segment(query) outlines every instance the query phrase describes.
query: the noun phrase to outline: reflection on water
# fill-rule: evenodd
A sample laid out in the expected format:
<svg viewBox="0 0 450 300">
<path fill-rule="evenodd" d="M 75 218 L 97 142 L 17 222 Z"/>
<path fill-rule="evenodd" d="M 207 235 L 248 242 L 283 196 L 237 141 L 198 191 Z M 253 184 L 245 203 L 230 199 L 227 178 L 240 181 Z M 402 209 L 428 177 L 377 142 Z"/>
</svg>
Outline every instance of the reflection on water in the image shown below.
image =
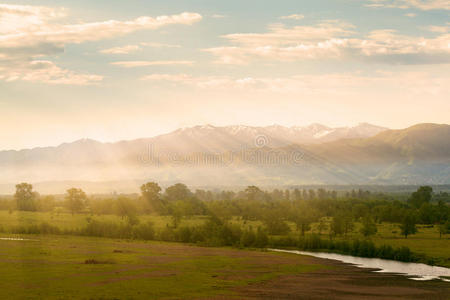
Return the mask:
<svg viewBox="0 0 450 300">
<path fill-rule="evenodd" d="M 426 280 L 439 279 L 445 281 L 450 282 L 450 270 L 449 268 L 428 265 L 420 263 L 408 263 L 390 260 L 375 258 L 369 258 L 357 257 L 332 253 L 314 252 L 291 250 L 269 249 L 271 251 L 282 252 L 312 256 L 327 259 L 337 260 L 345 263 L 349 263 L 362 268 L 367 268 L 378 269 L 374 272 L 387 273 L 395 273 L 404 275 L 413 280 Z M 445 277 L 449 278 L 449 279 L 443 278 Z"/>
</svg>

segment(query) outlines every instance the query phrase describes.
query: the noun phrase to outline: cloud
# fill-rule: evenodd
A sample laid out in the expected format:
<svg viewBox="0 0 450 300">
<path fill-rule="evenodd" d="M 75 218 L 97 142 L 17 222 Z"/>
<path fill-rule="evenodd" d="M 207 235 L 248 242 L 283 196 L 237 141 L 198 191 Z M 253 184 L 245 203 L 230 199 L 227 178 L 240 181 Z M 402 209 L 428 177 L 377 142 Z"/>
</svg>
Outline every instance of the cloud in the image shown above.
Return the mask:
<svg viewBox="0 0 450 300">
<path fill-rule="evenodd" d="M 444 32 L 442 28 L 439 29 L 441 34 L 431 38 L 401 35 L 394 30 L 374 30 L 362 38 L 356 35 L 352 30 L 354 26 L 345 22 L 335 21 L 321 22 L 315 26 L 299 26 L 289 27 L 279 24 L 271 25 L 266 33 L 246 33 L 230 34 L 222 36 L 232 44 L 227 46 L 203 49 L 217 57 L 216 63 L 229 64 L 247 64 L 251 62 L 260 60 L 273 61 L 293 61 L 317 59 L 356 59 L 368 61 L 375 61 L 385 63 L 410 64 L 422 63 L 450 63 L 450 35 Z"/>
<path fill-rule="evenodd" d="M 414 94 L 445 95 L 450 92 L 450 77 L 436 77 L 431 74 L 423 72 L 376 72 L 371 75 L 362 75 L 357 73 L 341 74 L 305 75 L 297 75 L 285 77 L 242 77 L 240 78 L 228 76 L 195 76 L 184 74 L 151 74 L 140 78 L 143 80 L 157 83 L 166 82 L 170 84 L 183 85 L 190 87 L 201 89 L 223 90 L 231 92 L 235 90 L 246 92 L 274 93 L 300 95 L 326 94 L 331 95 L 345 95 L 354 93 L 358 90 L 365 91 L 382 86 L 402 90 L 407 90 Z"/>
<path fill-rule="evenodd" d="M 178 61 L 123 61 L 113 62 L 110 64 L 127 68 L 141 67 L 150 66 L 173 65 L 192 65 L 195 63 L 192 61 L 180 61 L 176 60 Z"/>
<path fill-rule="evenodd" d="M 115 47 L 107 49 L 104 49 L 98 52 L 105 54 L 127 54 L 138 51 L 142 50 L 142 48 L 138 45 L 125 45 L 127 46 Z"/>
<path fill-rule="evenodd" d="M 146 47 L 161 48 L 178 48 L 182 47 L 180 45 L 168 44 L 163 43 L 149 42 L 144 42 L 139 44 Z"/>
<path fill-rule="evenodd" d="M 273 24 L 269 26 L 269 32 L 263 33 L 241 33 L 224 35 L 223 37 L 233 43 L 249 45 L 271 45 L 294 44 L 301 40 L 305 41 L 308 40 L 319 40 L 330 39 L 336 37 L 348 36 L 352 34 L 354 26 L 351 24 L 346 22 L 335 20 L 329 20 L 320 23 L 314 26 L 301 26 L 287 27 L 282 24 Z"/>
<path fill-rule="evenodd" d="M 429 26 L 425 29 L 427 29 L 431 32 L 438 33 L 449 33 L 450 31 L 450 26 Z M 446 23 L 449 25 L 450 25 L 450 23 Z M 450 48 L 450 43 L 449 46 Z"/>
<path fill-rule="evenodd" d="M 223 18 L 227 18 L 226 17 L 225 15 L 218 14 L 214 14 L 210 16 L 213 18 L 219 19 Z"/>
<path fill-rule="evenodd" d="M 105 49 L 99 51 L 99 53 L 106 54 L 129 54 L 134 52 L 141 51 L 143 47 L 160 48 L 179 48 L 182 46 L 177 45 L 158 43 L 143 42 L 138 45 L 129 45 L 121 46 Z"/>
<path fill-rule="evenodd" d="M 192 80 L 193 78 L 192 76 L 184 74 L 150 74 L 152 75 L 147 75 L 141 78 L 141 80 L 148 81 L 159 81 L 178 82 L 188 82 Z"/>
<path fill-rule="evenodd" d="M 64 8 L 55 8 L 36 6 L 20 5 L 0 4 L 0 34 L 5 33 L 10 33 L 19 32 L 30 27 L 43 26 L 48 20 L 60 18 L 66 16 Z"/>
<path fill-rule="evenodd" d="M 446 0 L 371 0 L 369 4 L 365 5 L 369 7 L 380 8 L 388 7 L 386 8 L 393 8 L 408 9 L 413 8 L 426 11 L 431 10 L 450 10 L 450 1 Z"/>
<path fill-rule="evenodd" d="M 154 17 L 144 16 L 132 20 L 124 21 L 111 20 L 96 22 L 70 24 L 57 22 L 66 15 L 64 9 L 35 6 L 0 4 L 0 11 L 0 59 L 0 70 L 2 70 L 2 78 L 12 78 L 8 75 L 23 72 L 23 75 L 16 78 L 27 78 L 27 73 L 35 81 L 43 76 L 36 76 L 35 66 L 41 62 L 40 58 L 44 56 L 50 56 L 63 53 L 66 44 L 77 44 L 90 41 L 95 41 L 122 36 L 140 30 L 154 30 L 164 26 L 177 24 L 186 25 L 191 25 L 201 20 L 202 16 L 196 13 L 185 12 L 180 14 Z M 67 77 L 73 76 L 74 82 L 82 82 L 85 75 L 70 71 L 54 66 L 52 78 L 43 80 L 45 82 L 60 83 L 68 83 Z M 136 47 L 120 48 L 106 49 L 105 52 L 115 53 L 131 51 Z M 62 77 L 60 81 L 55 78 L 58 74 Z"/>
<path fill-rule="evenodd" d="M 280 19 L 285 19 L 300 20 L 304 18 L 304 15 L 298 14 L 293 14 L 289 15 L 280 17 Z"/>
<path fill-rule="evenodd" d="M 0 80 L 4 80 L 8 82 L 16 81 L 41 82 L 49 84 L 80 85 L 91 85 L 96 84 L 102 80 L 103 80 L 103 76 L 79 73 L 72 71 L 63 69 L 57 66 L 52 61 L 36 60 L 26 64 L 21 67 L 17 67 L 13 69 L 8 69 L 0 68 Z"/>
<path fill-rule="evenodd" d="M 412 18 L 417 16 L 417 14 L 413 13 L 406 13 L 405 16 Z"/>
</svg>

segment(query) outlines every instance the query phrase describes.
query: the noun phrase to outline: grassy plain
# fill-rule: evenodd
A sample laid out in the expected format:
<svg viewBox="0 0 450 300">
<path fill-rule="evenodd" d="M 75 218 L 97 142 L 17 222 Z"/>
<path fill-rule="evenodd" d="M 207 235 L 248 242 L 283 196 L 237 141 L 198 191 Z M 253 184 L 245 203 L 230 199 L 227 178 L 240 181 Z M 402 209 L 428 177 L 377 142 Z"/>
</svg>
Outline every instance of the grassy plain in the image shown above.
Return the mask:
<svg viewBox="0 0 450 300">
<path fill-rule="evenodd" d="M 369 271 L 329 260 L 325 260 L 293 254 L 223 248 L 207 248 L 175 243 L 151 242 L 85 237 L 40 235 L 22 235 L 21 237 L 29 240 L 8 240 L 0 239 L 0 299 L 329 299 L 330 294 L 336 299 L 447 299 L 450 292 L 450 284 L 440 281 L 416 282 L 397 275 L 373 273 Z M 0 238 L 12 236 L 3 234 Z"/>
<path fill-rule="evenodd" d="M 407 246 L 415 253 L 424 255 L 435 260 L 440 265 L 450 267 L 450 235 L 445 235 L 440 238 L 437 226 L 432 227 L 418 225 L 418 233 L 410 236 L 406 239 L 400 235 L 400 231 L 397 224 L 389 223 L 377 224 L 378 232 L 371 239 L 378 245 L 390 245 L 394 247 Z M 126 222 L 118 216 L 114 215 L 108 215 L 92 216 L 85 214 L 77 214 L 61 213 L 59 214 L 46 212 L 0 211 L 0 230 L 6 233 L 10 232 L 11 228 L 18 226 L 37 224 L 44 222 L 56 226 L 62 230 L 67 229 L 75 229 L 80 228 L 86 225 L 88 218 L 94 218 L 98 220 L 116 222 Z M 151 221 L 154 225 L 156 230 L 162 229 L 172 224 L 172 218 L 168 216 L 144 215 L 139 217 L 141 222 Z M 208 218 L 199 216 L 191 218 L 183 218 L 180 225 L 198 225 L 203 223 Z M 243 228 L 244 226 L 256 228 L 263 224 L 258 221 L 243 221 L 239 218 L 233 218 L 231 222 L 240 224 Z M 346 238 L 350 240 L 354 238 L 363 238 L 359 233 L 360 224 L 356 223 L 353 230 Z M 297 236 L 299 235 L 294 224 L 289 224 L 292 230 L 291 234 Z M 312 224 L 311 229 L 308 233 L 318 233 L 317 229 L 317 224 Z M 322 234 L 322 238 L 327 239 L 329 234 L 325 230 Z"/>
<path fill-rule="evenodd" d="M 178 299 L 199 298 L 217 295 L 232 297 L 238 294 L 232 289 L 265 281 L 284 275 L 290 275 L 317 270 L 324 267 L 320 265 L 305 264 L 300 256 L 289 256 L 259 251 L 244 251 L 221 248 L 210 248 L 192 247 L 175 243 L 143 242 L 84 237 L 25 235 L 26 241 L 0 240 L 0 299 L 152 299 L 159 298 Z"/>
</svg>

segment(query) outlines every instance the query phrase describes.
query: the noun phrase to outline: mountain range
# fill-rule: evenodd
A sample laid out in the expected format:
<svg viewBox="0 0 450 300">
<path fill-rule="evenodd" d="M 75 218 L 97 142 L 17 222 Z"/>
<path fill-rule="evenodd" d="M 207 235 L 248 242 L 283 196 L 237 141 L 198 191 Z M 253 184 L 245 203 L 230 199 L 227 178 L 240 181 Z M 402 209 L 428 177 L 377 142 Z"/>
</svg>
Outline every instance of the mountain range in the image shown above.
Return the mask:
<svg viewBox="0 0 450 300">
<path fill-rule="evenodd" d="M 208 125 L 182 128 L 164 135 L 114 143 L 102 143 L 94 140 L 84 139 L 58 146 L 20 150 L 0 151 L 0 183 L 6 184 L 8 192 L 14 183 L 24 181 L 32 182 L 81 181 L 137 181 L 154 180 L 162 183 L 183 182 L 191 185 L 216 186 L 256 184 L 261 185 L 341 184 L 450 184 L 450 124 L 419 124 L 402 130 L 393 130 L 369 124 L 363 123 L 356 126 L 333 128 L 318 124 L 302 127 L 287 127 L 276 125 L 261 127 L 240 125 L 223 127 Z"/>
</svg>

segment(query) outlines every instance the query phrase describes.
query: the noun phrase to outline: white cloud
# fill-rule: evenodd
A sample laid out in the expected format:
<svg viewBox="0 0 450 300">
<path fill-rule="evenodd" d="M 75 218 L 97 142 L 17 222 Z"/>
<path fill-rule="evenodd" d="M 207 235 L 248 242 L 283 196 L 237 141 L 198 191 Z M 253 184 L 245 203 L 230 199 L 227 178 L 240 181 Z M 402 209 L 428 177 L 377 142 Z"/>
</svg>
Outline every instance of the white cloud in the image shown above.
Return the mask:
<svg viewBox="0 0 450 300">
<path fill-rule="evenodd" d="M 431 10 L 450 10 L 450 1 L 446 0 L 371 0 L 369 4 L 366 5 L 370 7 L 381 8 L 385 7 L 392 8 L 408 9 L 413 8 L 426 11 Z"/>
<path fill-rule="evenodd" d="M 293 14 L 289 15 L 280 17 L 280 19 L 285 19 L 300 20 L 304 18 L 304 15 L 298 14 Z"/>
<path fill-rule="evenodd" d="M 418 15 L 414 13 L 406 13 L 405 16 L 412 18 L 416 17 Z"/>
<path fill-rule="evenodd" d="M 236 90 L 245 92 L 278 93 L 283 94 L 306 95 L 320 94 L 337 95 L 344 95 L 354 93 L 358 90 L 366 90 L 380 86 L 407 90 L 414 94 L 445 95 L 450 92 L 450 77 L 434 77 L 433 75 L 423 72 L 375 72 L 375 74 L 367 76 L 355 73 L 343 74 L 303 75 L 298 75 L 286 77 L 245 77 L 239 78 L 228 76 L 199 76 L 197 77 L 185 74 L 153 74 L 142 77 L 141 80 L 157 82 L 166 82 L 179 85 L 184 85 L 200 89 L 224 90 L 229 91 Z"/>
<path fill-rule="evenodd" d="M 429 26 L 427 28 L 430 32 L 441 33 L 446 33 L 450 32 L 450 26 Z M 449 25 L 450 25 L 450 23 L 448 23 Z M 449 46 L 450 48 L 450 43 Z"/>
<path fill-rule="evenodd" d="M 127 68 L 141 67 L 148 66 L 174 65 L 192 65 L 195 63 L 192 61 L 181 61 L 178 60 L 174 61 L 123 61 L 113 62 L 110 64 Z"/>
<path fill-rule="evenodd" d="M 254 45 L 258 45 L 262 46 L 267 45 L 295 44 L 300 41 L 315 40 L 323 40 L 338 37 L 348 36 L 352 34 L 354 26 L 351 24 L 346 22 L 335 20 L 329 20 L 320 23 L 314 26 L 301 26 L 287 27 L 282 24 L 273 24 L 269 26 L 269 32 L 263 33 L 241 33 L 224 35 L 223 37 L 233 43 L 237 44 Z"/>
<path fill-rule="evenodd" d="M 36 6 L 20 5 L 0 4 L 0 33 L 16 33 L 28 28 L 44 25 L 48 20 L 64 17 L 65 15 L 64 9 L 60 8 L 55 8 Z"/>
<path fill-rule="evenodd" d="M 122 21 L 112 20 L 97 22 L 70 24 L 58 22 L 58 19 L 65 16 L 64 9 L 35 6 L 0 4 L 0 11 L 0 59 L 0 70 L 2 70 L 2 78 L 11 78 L 8 74 L 25 73 L 21 76 L 15 77 L 24 79 L 29 74 L 35 81 L 42 76 L 35 76 L 34 64 L 42 56 L 49 56 L 62 53 L 66 44 L 76 44 L 121 36 L 139 30 L 151 30 L 174 24 L 191 25 L 201 20 L 201 15 L 187 12 L 175 15 L 154 17 L 144 16 L 128 21 Z M 66 78 L 72 76 L 75 82 L 81 82 L 84 75 L 61 69 L 54 65 L 52 79 L 43 80 L 44 82 L 61 83 L 71 82 Z M 135 47 L 108 49 L 112 53 L 132 51 Z M 54 78 L 59 74 L 61 78 L 61 82 Z M 57 67 L 61 72 L 55 71 Z"/>
<path fill-rule="evenodd" d="M 8 69 L 0 68 L 0 79 L 9 82 L 21 80 L 23 81 L 36 82 L 41 82 L 49 84 L 83 85 L 89 85 L 96 84 L 104 78 L 98 75 L 82 74 L 72 71 L 63 69 L 48 61 L 35 60 L 27 64 L 25 64 L 21 67 L 17 67 L 13 69 Z"/>
<path fill-rule="evenodd" d="M 136 52 L 142 50 L 142 48 L 138 45 L 127 45 L 125 46 L 115 47 L 107 49 L 104 49 L 98 52 L 105 54 L 128 54 L 134 52 Z"/>
<path fill-rule="evenodd" d="M 258 60 L 291 61 L 313 59 L 362 59 L 372 61 L 407 64 L 416 63 L 450 63 L 450 35 L 444 32 L 442 28 L 439 28 L 441 34 L 431 38 L 400 35 L 394 30 L 376 30 L 371 32 L 365 37 L 352 37 L 355 33 L 349 29 L 355 28 L 350 24 L 338 21 L 333 22 L 327 21 L 314 26 L 297 26 L 289 28 L 283 25 L 278 24 L 270 26 L 267 33 L 241 33 L 222 36 L 233 45 L 206 49 L 203 50 L 217 57 L 216 63 L 229 64 L 245 64 Z M 438 28 L 434 28 L 436 33 Z"/>
<path fill-rule="evenodd" d="M 99 51 L 99 53 L 108 54 L 129 54 L 134 52 L 141 51 L 143 47 L 160 48 L 179 48 L 182 46 L 177 45 L 158 43 L 143 42 L 138 45 L 129 45 L 121 46 L 105 49 Z"/>
<path fill-rule="evenodd" d="M 139 30 L 150 29 L 157 29 L 163 26 L 175 24 L 179 24 L 190 25 L 202 19 L 199 14 L 186 12 L 178 15 L 165 16 L 161 16 L 154 18 L 145 16 L 129 21 L 120 21 L 112 20 L 100 22 L 74 24 L 64 25 L 47 23 L 32 28 L 28 28 L 12 34 L 7 34 L 0 36 L 0 41 L 4 47 L 11 47 L 36 46 L 43 42 L 56 44 L 79 43 L 90 41 L 95 41 L 123 35 Z"/>
<path fill-rule="evenodd" d="M 160 81 L 179 82 L 187 82 L 193 79 L 193 77 L 189 75 L 183 74 L 153 74 L 142 77 L 141 80 L 152 81 Z"/>
<path fill-rule="evenodd" d="M 182 47 L 180 45 L 168 44 L 163 43 L 149 42 L 144 42 L 139 44 L 146 47 L 161 48 L 178 48 Z"/>
<path fill-rule="evenodd" d="M 218 14 L 214 14 L 210 17 L 218 19 L 225 18 L 227 17 L 224 15 Z"/>
</svg>

